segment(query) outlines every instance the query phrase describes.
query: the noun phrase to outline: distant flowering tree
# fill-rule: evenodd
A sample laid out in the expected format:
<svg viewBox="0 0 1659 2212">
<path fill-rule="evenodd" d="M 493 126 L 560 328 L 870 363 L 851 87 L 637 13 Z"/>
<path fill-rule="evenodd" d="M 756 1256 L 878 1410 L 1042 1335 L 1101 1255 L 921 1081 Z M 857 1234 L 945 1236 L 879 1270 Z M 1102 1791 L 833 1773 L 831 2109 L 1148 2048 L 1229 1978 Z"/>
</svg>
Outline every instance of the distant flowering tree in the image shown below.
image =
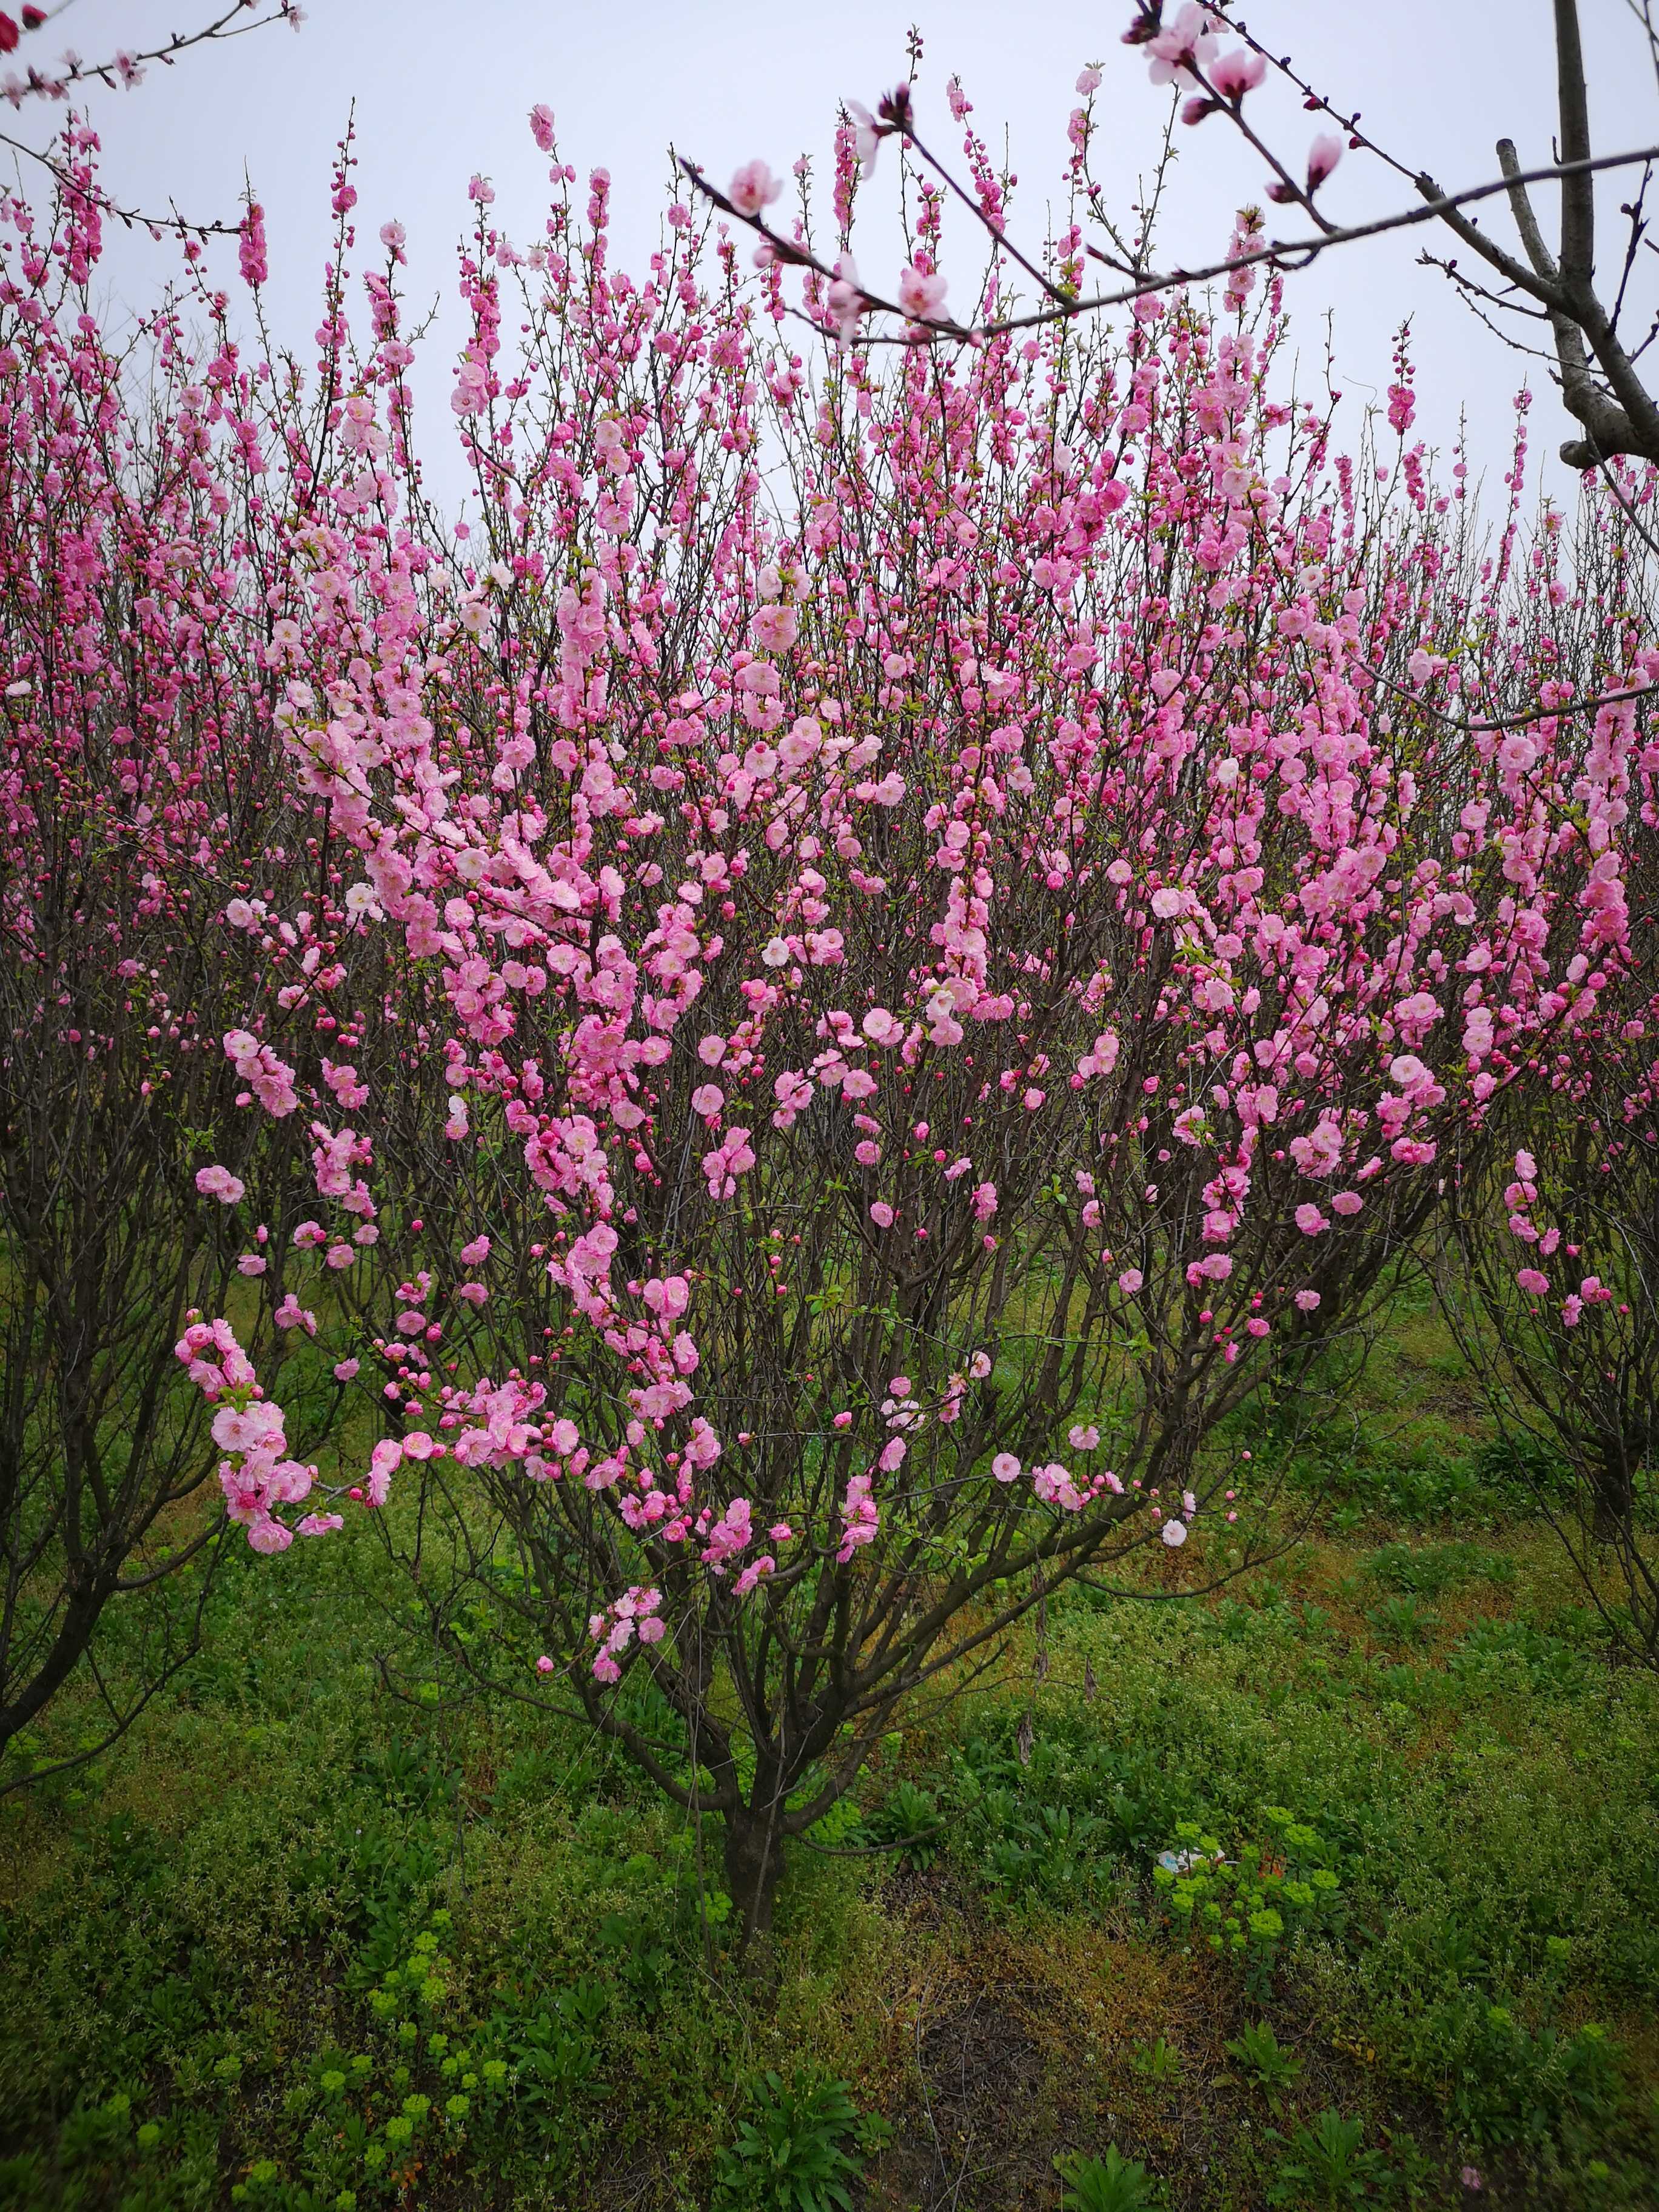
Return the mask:
<svg viewBox="0 0 1659 2212">
<path fill-rule="evenodd" d="M 1516 1149 L 1489 1147 L 1455 1182 L 1441 1279 L 1446 1306 L 1485 1384 L 1501 1431 L 1522 1448 L 1526 1463 L 1566 1468 L 1572 1484 L 1565 1498 L 1546 1480 L 1539 1502 L 1562 1536 L 1589 1593 L 1629 1656 L 1659 1666 L 1659 1519 L 1653 1485 L 1659 1465 L 1659 815 L 1655 814 L 1659 745 L 1629 746 L 1631 810 L 1641 826 L 1632 842 L 1630 935 L 1594 1018 L 1511 1098 L 1504 1121 Z M 1632 716 L 1630 706 L 1601 710 L 1598 745 L 1618 748 L 1614 718 Z"/>
<path fill-rule="evenodd" d="M 251 914 L 249 868 L 298 911 L 325 856 L 281 783 L 268 642 L 285 603 L 247 402 L 248 381 L 228 343 L 192 361 L 169 313 L 118 349 L 105 344 L 89 311 L 101 235 L 87 135 L 71 125 L 58 165 L 69 179 L 46 224 L 11 200 L 0 281 L 0 1751 L 33 1726 L 67 1680 L 91 1678 L 106 1709 L 93 1741 L 112 1739 L 194 1648 L 222 1521 L 209 1407 L 179 1386 L 175 1346 L 198 1309 L 234 1312 L 268 1378 L 280 1373 L 289 1159 L 310 1165 L 281 1048 L 296 1000 L 257 936 L 226 927 L 228 912 Z M 275 1226 L 242 1249 L 234 1224 L 255 1186 Z M 124 1616 L 115 1657 L 100 1628 L 111 1605 Z M 251 1018 L 262 1031 L 238 1051 L 237 1024 Z"/>
</svg>

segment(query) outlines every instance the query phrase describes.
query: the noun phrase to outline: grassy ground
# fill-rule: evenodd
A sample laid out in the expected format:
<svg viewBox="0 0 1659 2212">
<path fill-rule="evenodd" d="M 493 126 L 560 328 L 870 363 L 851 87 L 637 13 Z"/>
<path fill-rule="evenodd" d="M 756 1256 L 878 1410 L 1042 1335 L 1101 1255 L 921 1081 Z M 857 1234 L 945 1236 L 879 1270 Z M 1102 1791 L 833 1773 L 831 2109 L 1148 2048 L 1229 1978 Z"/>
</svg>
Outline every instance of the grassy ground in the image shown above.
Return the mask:
<svg viewBox="0 0 1659 2212">
<path fill-rule="evenodd" d="M 602 1749 L 525 1710 L 398 1703 L 380 1689 L 377 1657 L 404 1651 L 416 1626 L 363 1531 L 262 1563 L 239 1553 L 214 1595 L 208 1651 L 106 1763 L 0 1806 L 0 2204 L 151 2211 L 235 2202 L 274 2208 L 784 2205 L 775 2158 L 852 2161 L 855 2203 L 976 2212 L 1060 2203 L 1056 2154 L 1117 2148 L 1147 2168 L 1153 2187 L 1083 2202 L 1237 2212 L 1273 2203 L 1654 2207 L 1659 2197 L 1659 1684 L 1610 1664 L 1594 1617 L 1480 1433 L 1473 1399 L 1429 1316 L 1402 1309 L 1386 1352 L 1324 1438 L 1317 1522 L 1267 1573 L 1189 1604 L 1067 1592 L 971 1699 L 891 1741 L 828 1851 L 792 1860 L 768 1982 L 734 1971 L 691 1829 Z M 1225 1853 L 1206 1894 L 1153 1876 L 1160 1851 Z"/>
</svg>

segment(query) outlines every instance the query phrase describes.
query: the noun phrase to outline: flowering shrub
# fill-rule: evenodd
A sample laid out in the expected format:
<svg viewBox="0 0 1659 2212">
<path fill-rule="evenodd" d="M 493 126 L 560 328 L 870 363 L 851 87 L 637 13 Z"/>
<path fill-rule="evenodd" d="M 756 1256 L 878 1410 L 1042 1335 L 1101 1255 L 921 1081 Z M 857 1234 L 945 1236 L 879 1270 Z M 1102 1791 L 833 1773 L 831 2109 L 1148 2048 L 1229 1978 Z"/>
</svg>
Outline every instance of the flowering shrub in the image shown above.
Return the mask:
<svg viewBox="0 0 1659 2212">
<path fill-rule="evenodd" d="M 787 1838 L 831 1808 L 903 1701 L 949 1687 L 1046 1589 L 1147 1540 L 1175 1551 L 1236 1514 L 1237 1474 L 1203 1446 L 1252 1392 L 1291 1389 L 1334 1330 L 1355 1327 L 1436 1204 L 1450 1137 L 1470 1155 L 1516 1079 L 1593 1018 L 1626 929 L 1619 839 L 1632 733 L 1522 716 L 1524 752 L 1471 742 L 1445 699 L 1518 696 L 1557 660 L 1547 604 L 1508 623 L 1512 532 L 1491 568 L 1417 449 L 1387 486 L 1329 454 L 1329 413 L 1277 398 L 1280 297 L 1143 302 L 1121 339 L 1098 325 L 941 356 L 793 353 L 775 261 L 743 278 L 732 241 L 679 202 L 644 279 L 612 271 L 601 171 L 580 215 L 541 110 L 555 200 L 541 245 L 514 247 L 482 178 L 462 276 L 471 324 L 450 399 L 477 484 L 476 541 L 434 525 L 413 464 L 398 226 L 386 227 L 361 343 L 347 313 L 356 191 L 342 151 L 322 383 L 247 369 L 219 297 L 202 298 L 217 350 L 131 448 L 170 459 L 222 532 L 188 645 L 211 661 L 208 617 L 241 641 L 246 763 L 192 718 L 178 781 L 217 804 L 163 879 L 211 888 L 213 935 L 247 996 L 187 1053 L 232 1090 L 189 1200 L 220 1239 L 247 1225 L 237 1270 L 283 1358 L 307 1345 L 375 1404 L 382 1439 L 325 1483 L 240 1364 L 228 1314 L 191 1321 L 180 1352 L 211 1394 L 227 1507 L 266 1552 L 363 1510 L 419 1502 L 417 1546 L 454 1571 L 434 1601 L 452 1652 L 492 1680 L 527 1661 L 680 1802 L 723 1817 L 728 1881 L 747 1929 L 765 1925 Z M 72 194 L 59 214 L 68 275 L 21 231 L 10 378 L 33 407 L 36 365 L 64 354 L 119 412 L 112 362 L 78 316 L 96 243 Z M 913 209 L 921 314 L 944 204 L 924 185 Z M 267 844 L 247 834 L 264 794 L 290 825 Z M 732 193 L 769 205 L 773 180 L 750 166 Z M 48 653 L 26 636 L 12 664 L 33 684 Z M 669 1718 L 647 1727 L 629 1686 L 647 1682 Z"/>
</svg>

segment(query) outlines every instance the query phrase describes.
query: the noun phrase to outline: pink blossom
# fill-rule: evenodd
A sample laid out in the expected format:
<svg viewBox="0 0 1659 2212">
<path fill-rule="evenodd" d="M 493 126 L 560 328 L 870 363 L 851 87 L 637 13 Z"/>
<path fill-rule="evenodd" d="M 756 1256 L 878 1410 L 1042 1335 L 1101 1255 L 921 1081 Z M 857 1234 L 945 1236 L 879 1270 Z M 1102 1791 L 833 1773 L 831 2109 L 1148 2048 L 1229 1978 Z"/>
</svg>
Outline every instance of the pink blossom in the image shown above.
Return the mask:
<svg viewBox="0 0 1659 2212">
<path fill-rule="evenodd" d="M 948 280 L 936 272 L 925 272 L 908 264 L 900 273 L 896 299 L 902 313 L 917 321 L 937 320 L 942 318 Z"/>
<path fill-rule="evenodd" d="M 991 1464 L 991 1470 L 994 1479 L 1000 1483 L 1009 1484 L 1018 1480 L 1021 1470 L 1020 1460 L 1015 1455 L 1005 1451 L 995 1455 Z"/>
<path fill-rule="evenodd" d="M 781 196 L 782 180 L 775 177 L 763 160 L 754 159 L 739 167 L 734 173 L 726 195 L 738 215 L 751 218 L 758 217 L 764 207 L 772 204 Z"/>
<path fill-rule="evenodd" d="M 274 1317 L 276 1326 L 283 1331 L 300 1328 L 308 1335 L 315 1336 L 317 1327 L 315 1314 L 301 1307 L 296 1294 L 289 1291 L 277 1309 Z"/>
<path fill-rule="evenodd" d="M 1529 1296 L 1543 1296 L 1548 1292 L 1549 1282 L 1547 1276 L 1535 1268 L 1525 1267 L 1517 1272 L 1516 1279 L 1522 1291 Z"/>
<path fill-rule="evenodd" d="M 1182 87 L 1193 84 L 1192 68 L 1207 65 L 1213 58 L 1218 43 L 1214 18 L 1192 0 L 1185 0 L 1169 23 L 1147 42 L 1150 80 L 1156 87 L 1171 83 Z"/>
<path fill-rule="evenodd" d="M 239 249 L 240 274 L 250 288 L 257 288 L 267 281 L 269 271 L 263 207 L 256 201 L 250 201 L 240 231 Z"/>
<path fill-rule="evenodd" d="M 1342 158 L 1344 143 L 1340 137 L 1330 133 L 1321 133 L 1312 140 L 1309 152 L 1307 174 L 1307 189 L 1310 195 L 1314 194 L 1334 170 Z"/>
<path fill-rule="evenodd" d="M 858 322 L 865 303 L 860 286 L 856 264 L 851 254 L 843 254 L 837 258 L 835 276 L 827 292 L 827 303 L 841 347 L 845 350 L 856 333 Z"/>
<path fill-rule="evenodd" d="M 846 1565 L 856 1549 L 873 1541 L 879 1530 L 879 1512 L 871 1496 L 871 1476 L 857 1474 L 849 1480 L 841 1508 L 843 1528 L 842 1539 L 836 1555 L 838 1563 Z"/>
<path fill-rule="evenodd" d="M 387 1438 L 377 1443 L 371 1455 L 368 1481 L 366 1487 L 367 1501 L 372 1506 L 378 1507 L 385 1504 L 389 1491 L 391 1477 L 403 1459 L 403 1445 L 396 1439 Z"/>
<path fill-rule="evenodd" d="M 1310 1289 L 1304 1289 L 1296 1293 L 1295 1303 L 1299 1310 L 1308 1314 L 1318 1309 L 1322 1302 L 1321 1292 Z"/>
<path fill-rule="evenodd" d="M 240 1201 L 245 1192 L 245 1183 L 222 1166 L 216 1164 L 197 1170 L 194 1186 L 202 1195 L 216 1197 L 223 1205 L 233 1205 Z"/>
<path fill-rule="evenodd" d="M 1265 55 L 1241 47 L 1218 57 L 1207 72 L 1211 86 L 1220 97 L 1234 104 L 1239 103 L 1247 92 L 1261 85 L 1266 74 L 1267 64 Z"/>
<path fill-rule="evenodd" d="M 890 1229 L 896 1218 L 893 1207 L 885 1200 L 875 1200 L 869 1208 L 870 1217 L 878 1228 L 884 1230 Z"/>
</svg>

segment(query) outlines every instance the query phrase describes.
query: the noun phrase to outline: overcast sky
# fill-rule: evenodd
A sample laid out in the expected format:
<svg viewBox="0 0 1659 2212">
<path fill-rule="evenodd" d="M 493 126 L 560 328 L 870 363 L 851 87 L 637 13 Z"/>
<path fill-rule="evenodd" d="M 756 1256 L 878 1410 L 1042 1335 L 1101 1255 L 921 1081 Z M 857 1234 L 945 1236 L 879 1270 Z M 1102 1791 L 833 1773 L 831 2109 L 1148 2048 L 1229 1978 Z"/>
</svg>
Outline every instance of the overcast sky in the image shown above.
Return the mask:
<svg viewBox="0 0 1659 2212">
<path fill-rule="evenodd" d="M 915 20 L 927 38 L 920 106 L 938 149 L 951 143 L 942 85 L 957 72 L 994 147 L 1004 128 L 1018 174 L 1015 231 L 1035 241 L 1064 167 L 1066 121 L 1083 64 L 1103 64 L 1095 166 L 1121 210 L 1157 149 L 1166 108 L 1139 54 L 1120 44 L 1130 0 L 842 0 L 824 7 L 714 5 L 695 0 L 309 0 L 301 31 L 276 27 L 191 54 L 130 93 L 92 95 L 112 193 L 143 206 L 234 218 L 245 168 L 268 211 L 274 316 L 281 334 L 304 346 L 314 327 L 332 145 L 356 100 L 362 239 L 394 216 L 409 229 L 411 293 L 448 295 L 471 174 L 491 176 L 501 225 L 520 245 L 532 242 L 541 223 L 547 170 L 524 120 L 532 101 L 553 106 L 566 160 L 611 170 L 619 261 L 638 267 L 655 240 L 672 143 L 720 179 L 757 154 L 781 170 L 807 151 L 824 177 L 838 100 L 874 97 L 903 74 L 905 29 Z M 1548 0 L 1251 0 L 1249 21 L 1400 158 L 1454 188 L 1494 174 L 1493 140 L 1510 134 L 1529 165 L 1552 159 L 1553 56 Z M 1333 313 L 1339 380 L 1357 407 L 1389 383 L 1391 332 L 1407 314 L 1415 324 L 1421 427 L 1443 441 L 1467 408 L 1474 454 L 1494 493 L 1507 459 L 1510 398 L 1525 375 L 1534 387 L 1534 450 L 1553 451 L 1569 429 L 1541 364 L 1522 364 L 1475 322 L 1437 272 L 1414 265 L 1424 244 L 1455 244 L 1424 229 L 1332 254 L 1293 283 L 1297 342 L 1310 360 L 1323 358 L 1325 311 Z M 1182 159 L 1161 240 L 1165 264 L 1218 255 L 1237 205 L 1261 193 L 1263 165 L 1220 118 L 1180 135 Z M 1598 153 L 1659 140 L 1654 70 L 1624 0 L 1582 0 Z M 206 0 L 75 0 L 14 58 L 43 61 L 71 44 L 88 61 L 152 45 L 214 12 Z M 1351 154 L 1322 196 L 1330 215 L 1345 221 L 1387 211 L 1409 197 L 1397 178 Z M 155 296 L 178 249 L 124 242 L 106 267 L 112 297 L 131 306 Z M 1293 99 L 1264 88 L 1251 111 L 1277 147 L 1299 153 L 1316 125 Z M 1620 177 L 1603 189 L 1602 274 L 1621 252 L 1616 207 L 1631 186 Z M 892 282 L 890 240 L 873 222 L 860 257 L 870 283 Z M 9 128 L 40 144 L 52 111 L 31 101 Z M 442 440 L 446 377 L 425 419 Z M 1507 216 L 1495 202 L 1486 223 L 1510 244 Z M 1553 187 L 1538 196 L 1553 232 Z"/>
</svg>

